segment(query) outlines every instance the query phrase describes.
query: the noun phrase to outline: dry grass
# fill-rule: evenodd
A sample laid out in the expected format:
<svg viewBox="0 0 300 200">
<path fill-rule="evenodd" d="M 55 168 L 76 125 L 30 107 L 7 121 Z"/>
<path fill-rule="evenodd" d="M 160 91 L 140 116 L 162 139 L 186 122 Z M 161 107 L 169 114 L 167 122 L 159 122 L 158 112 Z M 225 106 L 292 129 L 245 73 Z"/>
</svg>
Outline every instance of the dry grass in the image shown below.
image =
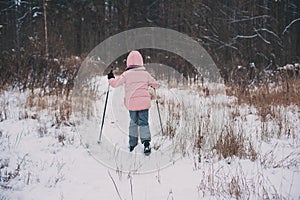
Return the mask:
<svg viewBox="0 0 300 200">
<path fill-rule="evenodd" d="M 165 130 L 163 134 L 163 136 L 166 136 L 171 139 L 175 136 L 177 130 L 177 126 L 179 123 L 180 118 L 180 114 L 179 109 L 180 111 L 180 105 L 170 101 L 167 104 L 168 113 L 170 113 L 167 117 Z"/>
<path fill-rule="evenodd" d="M 197 188 L 200 196 L 210 196 L 214 199 L 286 199 L 287 197 L 282 196 L 274 186 L 272 182 L 261 172 L 257 173 L 255 176 L 249 177 L 246 176 L 248 169 L 239 164 L 238 166 L 233 169 L 230 165 L 216 167 L 212 164 L 206 164 L 201 166 L 207 168 L 203 172 L 201 177 L 200 182 Z"/>
<path fill-rule="evenodd" d="M 300 86 L 300 79 L 292 78 L 282 81 L 278 80 L 278 82 L 273 83 L 269 83 L 262 85 L 253 86 L 253 85 L 245 87 L 237 86 L 233 86 L 227 89 L 226 92 L 228 96 L 234 96 L 238 98 L 238 104 L 247 104 L 252 105 L 258 108 L 266 109 L 268 111 L 270 105 L 281 105 L 285 106 L 294 105 L 300 106 L 300 100 L 299 96 Z M 263 112 L 262 110 L 262 114 L 264 114 Z"/>
<path fill-rule="evenodd" d="M 300 104 L 299 92 L 300 90 L 300 79 L 296 77 L 289 77 L 281 75 L 275 82 L 257 85 L 243 86 L 235 86 L 227 88 L 226 92 L 228 96 L 235 96 L 237 99 L 237 103 L 236 107 L 243 105 L 248 105 L 254 107 L 256 110 L 256 114 L 260 117 L 261 121 L 261 139 L 268 141 L 273 138 L 289 137 L 296 138 L 295 124 L 288 119 L 287 111 L 289 111 L 288 107 L 293 106 L 299 108 Z"/>
<path fill-rule="evenodd" d="M 297 166 L 299 166 L 300 162 L 300 151 L 298 150 L 293 151 L 285 156 L 281 158 L 277 158 L 279 157 L 275 155 L 276 150 L 277 152 L 278 144 L 276 144 L 273 149 L 267 152 L 262 155 L 260 155 L 260 159 L 259 160 L 261 164 L 264 168 L 289 168 Z"/>
<path fill-rule="evenodd" d="M 67 99 L 65 96 L 59 95 L 44 95 L 39 92 L 36 91 L 35 93 L 31 93 L 28 97 L 25 103 L 25 110 L 30 110 L 31 111 L 33 112 L 29 117 L 26 111 L 23 117 L 26 118 L 39 119 L 41 112 L 45 111 L 49 113 L 54 119 L 54 123 L 58 126 L 63 123 L 63 124 L 70 125 L 71 123 L 72 107 L 71 103 L 71 99 Z"/>
<path fill-rule="evenodd" d="M 244 140 L 243 136 L 239 135 L 234 135 L 236 134 L 228 132 L 223 135 L 222 133 L 219 137 L 215 147 L 217 151 L 219 156 L 223 156 L 221 157 L 224 158 L 236 156 L 240 158 L 242 158 L 245 153 Z"/>
</svg>

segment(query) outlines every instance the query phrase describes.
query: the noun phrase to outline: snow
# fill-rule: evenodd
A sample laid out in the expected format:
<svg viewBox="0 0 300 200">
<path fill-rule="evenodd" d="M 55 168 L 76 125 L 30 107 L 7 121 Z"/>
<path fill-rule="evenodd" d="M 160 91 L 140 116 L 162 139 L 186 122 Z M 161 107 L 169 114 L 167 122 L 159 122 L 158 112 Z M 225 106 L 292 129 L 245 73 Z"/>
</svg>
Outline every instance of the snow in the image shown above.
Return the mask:
<svg viewBox="0 0 300 200">
<path fill-rule="evenodd" d="M 7 200 L 16 199 L 21 200 L 86 199 L 90 200 L 103 199 L 220 199 L 262 199 L 266 198 L 279 199 L 300 199 L 300 193 L 300 158 L 299 141 L 300 125 L 299 108 L 295 106 L 276 108 L 278 117 L 285 113 L 286 118 L 285 123 L 294 133 L 289 137 L 283 133 L 278 139 L 275 133 L 267 140 L 263 140 L 262 132 L 267 130 L 271 133 L 278 132 L 278 126 L 271 116 L 266 122 L 262 122 L 255 108 L 248 105 L 233 106 L 235 99 L 213 91 L 217 86 L 210 86 L 210 95 L 206 97 L 201 90 L 193 89 L 187 87 L 169 88 L 164 83 L 158 91 L 160 106 L 164 128 L 169 121 L 175 128 L 175 135 L 173 139 L 161 135 L 157 115 L 156 105 L 154 101 L 150 113 L 150 126 L 153 138 L 152 145 L 161 145 L 160 149 L 154 149 L 150 157 L 143 156 L 141 143 L 133 153 L 129 152 L 127 143 L 128 111 L 124 108 L 122 98 L 123 92 L 122 88 L 110 90 L 108 109 L 105 121 L 101 144 L 97 143 L 99 130 L 105 98 L 107 83 L 106 78 L 98 77 L 90 82 L 100 84 L 95 87 L 97 95 L 91 110 L 91 118 L 84 121 L 75 114 L 73 121 L 81 123 L 74 126 L 67 124 L 56 125 L 52 109 L 40 109 L 27 107 L 30 92 L 6 91 L 2 92 L 0 96 L 0 200 Z M 207 131 L 216 133 L 222 131 L 224 126 L 232 126 L 237 133 L 242 133 L 248 140 L 253 142 L 254 146 L 258 153 L 258 158 L 253 161 L 251 159 L 234 157 L 219 160 L 215 151 L 210 149 L 211 142 L 216 140 L 218 135 L 210 135 L 201 152 L 201 163 L 197 153 L 193 151 L 193 143 L 200 126 L 203 135 Z M 225 121 L 231 117 L 234 112 L 234 123 L 230 125 Z"/>
<path fill-rule="evenodd" d="M 43 15 L 43 13 L 41 12 L 34 12 L 32 17 L 34 18 L 40 16 L 38 15 Z"/>
<path fill-rule="evenodd" d="M 294 65 L 292 64 L 288 64 L 282 67 L 277 68 L 280 70 L 295 70 L 295 71 L 300 69 L 300 67 L 299 63 L 295 63 Z"/>
</svg>

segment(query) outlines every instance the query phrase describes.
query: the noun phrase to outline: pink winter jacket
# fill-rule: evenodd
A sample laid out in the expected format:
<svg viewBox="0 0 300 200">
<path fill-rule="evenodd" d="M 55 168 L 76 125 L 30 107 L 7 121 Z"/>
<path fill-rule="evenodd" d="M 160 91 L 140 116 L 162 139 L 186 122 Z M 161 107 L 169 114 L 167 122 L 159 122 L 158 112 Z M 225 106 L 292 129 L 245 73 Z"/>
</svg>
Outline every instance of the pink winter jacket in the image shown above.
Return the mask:
<svg viewBox="0 0 300 200">
<path fill-rule="evenodd" d="M 149 92 L 148 87 L 150 86 L 154 88 L 158 88 L 158 84 L 156 80 L 146 71 L 144 67 L 139 67 L 137 68 L 131 69 L 122 73 L 119 77 L 109 79 L 109 84 L 114 88 L 119 86 L 123 84 L 125 84 L 125 92 L 124 103 L 127 109 L 131 111 L 136 111 L 148 109 L 151 107 L 151 101 Z"/>
</svg>

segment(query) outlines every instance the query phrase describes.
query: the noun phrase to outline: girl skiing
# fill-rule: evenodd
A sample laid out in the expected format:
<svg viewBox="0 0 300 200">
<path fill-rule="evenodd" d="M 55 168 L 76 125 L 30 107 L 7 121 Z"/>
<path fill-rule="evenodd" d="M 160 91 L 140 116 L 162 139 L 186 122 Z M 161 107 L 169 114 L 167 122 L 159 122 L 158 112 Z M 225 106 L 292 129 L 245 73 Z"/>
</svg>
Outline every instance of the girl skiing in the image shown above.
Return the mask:
<svg viewBox="0 0 300 200">
<path fill-rule="evenodd" d="M 127 66 L 125 70 L 119 77 L 115 78 L 114 73 L 113 75 L 112 70 L 108 75 L 109 84 L 114 88 L 119 86 L 125 84 L 125 92 L 124 103 L 126 107 L 129 111 L 130 118 L 129 133 L 129 144 L 130 152 L 134 150 L 138 143 L 138 139 L 139 133 L 141 141 L 144 146 L 144 153 L 148 155 L 151 151 L 150 145 L 151 139 L 151 135 L 149 127 L 148 119 L 149 111 L 151 104 L 150 94 L 148 88 L 150 86 L 154 88 L 158 88 L 158 84 L 156 80 L 146 71 L 143 65 L 143 60 L 142 55 L 137 51 L 135 50 L 130 52 L 127 58 Z"/>
</svg>

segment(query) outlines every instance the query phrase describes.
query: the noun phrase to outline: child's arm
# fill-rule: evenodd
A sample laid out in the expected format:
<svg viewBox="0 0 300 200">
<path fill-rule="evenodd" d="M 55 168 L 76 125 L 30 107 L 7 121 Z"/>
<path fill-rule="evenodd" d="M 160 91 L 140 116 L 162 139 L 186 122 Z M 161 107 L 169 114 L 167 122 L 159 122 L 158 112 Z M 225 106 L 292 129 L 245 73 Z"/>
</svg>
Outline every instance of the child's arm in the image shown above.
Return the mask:
<svg viewBox="0 0 300 200">
<path fill-rule="evenodd" d="M 125 83 L 126 78 L 125 77 L 125 73 L 122 73 L 124 74 L 120 74 L 122 75 L 116 78 L 110 78 L 109 80 L 109 84 L 114 88 L 115 88 Z"/>
<path fill-rule="evenodd" d="M 149 74 L 149 76 L 148 85 L 156 89 L 160 86 L 159 85 L 157 81 Z"/>
</svg>

